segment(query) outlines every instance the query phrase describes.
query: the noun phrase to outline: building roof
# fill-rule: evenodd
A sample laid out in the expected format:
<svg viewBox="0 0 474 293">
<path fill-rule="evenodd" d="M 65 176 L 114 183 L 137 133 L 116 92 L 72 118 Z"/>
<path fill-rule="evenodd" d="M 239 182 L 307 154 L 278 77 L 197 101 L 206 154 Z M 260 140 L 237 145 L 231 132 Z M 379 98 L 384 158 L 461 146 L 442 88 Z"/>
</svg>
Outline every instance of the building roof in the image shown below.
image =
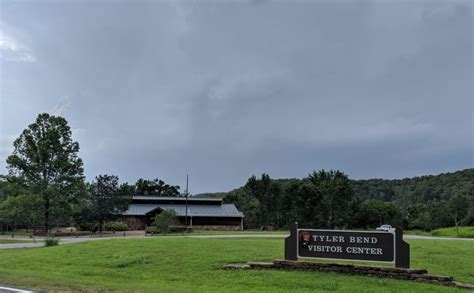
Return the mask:
<svg viewBox="0 0 474 293">
<path fill-rule="evenodd" d="M 220 205 L 188 205 L 188 216 L 197 217 L 244 217 L 243 213 L 237 210 L 234 204 L 224 204 Z M 186 216 L 186 206 L 182 204 L 134 204 L 136 203 L 129 205 L 129 209 L 122 215 L 129 216 L 143 216 L 149 213 L 158 209 L 165 210 L 172 210 L 176 212 L 177 216 Z"/>
<path fill-rule="evenodd" d="M 177 197 L 157 196 L 140 196 L 136 195 L 132 197 L 132 200 L 165 200 L 182 201 L 186 201 L 186 197 Z M 222 202 L 222 198 L 202 198 L 188 197 L 188 201 L 199 202 Z"/>
</svg>

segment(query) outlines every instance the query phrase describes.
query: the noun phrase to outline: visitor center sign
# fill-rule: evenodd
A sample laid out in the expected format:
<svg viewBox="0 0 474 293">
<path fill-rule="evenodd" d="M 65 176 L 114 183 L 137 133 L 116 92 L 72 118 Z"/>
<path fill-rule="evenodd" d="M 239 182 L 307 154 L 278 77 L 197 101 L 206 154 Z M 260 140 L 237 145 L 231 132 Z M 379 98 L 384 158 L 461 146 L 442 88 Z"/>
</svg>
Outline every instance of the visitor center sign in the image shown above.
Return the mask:
<svg viewBox="0 0 474 293">
<path fill-rule="evenodd" d="M 396 267 L 409 268 L 409 245 L 402 240 L 403 233 L 401 229 L 397 228 L 392 231 L 361 231 L 337 230 L 300 229 L 296 223 L 290 225 L 290 236 L 285 239 L 285 259 L 290 260 L 296 260 L 299 258 L 316 258 L 338 260 L 377 262 L 393 263 Z"/>
</svg>

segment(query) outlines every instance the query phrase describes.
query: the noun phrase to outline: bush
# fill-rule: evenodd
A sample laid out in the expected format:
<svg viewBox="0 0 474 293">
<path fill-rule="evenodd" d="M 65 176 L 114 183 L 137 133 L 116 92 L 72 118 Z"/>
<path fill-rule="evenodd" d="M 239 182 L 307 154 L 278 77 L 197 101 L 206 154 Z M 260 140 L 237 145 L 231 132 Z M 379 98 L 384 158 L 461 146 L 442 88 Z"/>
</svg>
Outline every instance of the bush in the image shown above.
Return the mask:
<svg viewBox="0 0 474 293">
<path fill-rule="evenodd" d="M 150 234 L 158 234 L 160 233 L 160 229 L 159 231 L 158 227 L 154 226 L 149 226 L 151 227 L 147 227 L 145 230 L 145 233 Z"/>
<path fill-rule="evenodd" d="M 181 233 L 192 232 L 192 228 L 189 228 L 181 226 L 170 226 L 169 228 L 169 232 L 176 233 Z"/>
<path fill-rule="evenodd" d="M 54 236 L 50 235 L 49 235 L 45 238 L 44 242 L 45 240 L 45 247 L 57 246 L 59 243 L 59 238 L 55 238 Z"/>
<path fill-rule="evenodd" d="M 154 224 L 160 231 L 162 233 L 166 233 L 170 232 L 170 226 L 176 223 L 176 212 L 172 210 L 163 210 L 160 214 L 155 217 Z"/>
<path fill-rule="evenodd" d="M 128 231 L 128 225 L 122 222 L 113 221 L 111 222 L 107 222 L 105 225 L 105 230 L 108 231 Z"/>
</svg>

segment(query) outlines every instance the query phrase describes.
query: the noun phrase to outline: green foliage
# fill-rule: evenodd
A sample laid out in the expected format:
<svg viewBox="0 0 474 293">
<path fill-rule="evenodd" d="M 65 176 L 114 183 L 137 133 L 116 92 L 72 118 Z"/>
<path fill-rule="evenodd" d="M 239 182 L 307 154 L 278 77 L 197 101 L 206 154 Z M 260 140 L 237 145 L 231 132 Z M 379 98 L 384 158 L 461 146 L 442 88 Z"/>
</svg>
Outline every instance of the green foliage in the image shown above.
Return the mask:
<svg viewBox="0 0 474 293">
<path fill-rule="evenodd" d="M 466 223 L 474 217 L 474 198 L 469 199 L 467 196 L 459 195 L 457 194 L 449 199 L 447 203 L 447 211 L 454 223 L 456 229 L 461 225 Z"/>
<path fill-rule="evenodd" d="M 381 225 L 386 224 L 390 224 L 393 226 L 397 226 L 402 225 L 402 215 L 400 210 L 395 204 L 381 201 L 377 200 L 369 200 L 362 202 L 358 209 L 358 213 L 356 215 L 356 221 L 355 226 L 363 228 L 375 228 Z"/>
<path fill-rule="evenodd" d="M 7 159 L 7 167 L 9 171 L 9 176 L 18 178 L 32 193 L 42 198 L 42 209 L 45 228 L 49 230 L 50 216 L 54 219 L 65 215 L 69 210 L 67 206 L 73 198 L 82 192 L 84 178 L 83 173 L 83 162 L 78 156 L 79 144 L 73 141 L 70 128 L 64 118 L 43 113 L 39 115 L 34 123 L 29 125 L 15 141 L 13 153 Z"/>
<path fill-rule="evenodd" d="M 45 241 L 45 247 L 47 247 L 58 246 L 59 244 L 60 239 L 55 237 L 51 235 L 49 235 L 45 238 L 44 243 Z"/>
<path fill-rule="evenodd" d="M 160 232 L 165 234 L 169 232 L 170 232 L 170 226 L 171 226 L 176 223 L 176 212 L 173 210 L 164 210 L 154 218 L 154 225 L 158 228 Z"/>
<path fill-rule="evenodd" d="M 350 226 L 348 221 L 355 204 L 349 180 L 345 174 L 339 171 L 321 171 L 313 173 L 303 180 L 291 179 L 271 179 L 269 175 L 263 173 L 260 178 L 252 175 L 243 187 L 232 191 L 225 195 L 224 200 L 235 204 L 245 215 L 245 224 L 249 227 L 255 227 L 268 226 L 283 227 L 294 221 L 314 227 L 324 228 L 345 227 Z"/>
<path fill-rule="evenodd" d="M 15 196 L 28 194 L 30 193 L 27 187 L 21 180 L 19 177 L 4 175 L 0 175 L 0 203 L 5 200 L 10 196 L 15 197 Z"/>
<path fill-rule="evenodd" d="M 239 210 L 245 214 L 245 220 L 246 224 L 252 226 L 256 227 L 259 222 L 259 216 L 260 204 L 257 199 L 246 192 L 244 188 L 241 188 L 230 191 L 223 197 L 224 202 L 229 203 L 234 203 Z"/>
<path fill-rule="evenodd" d="M 359 180 L 352 180 L 352 186 L 356 196 L 362 199 L 375 199 L 385 201 L 395 201 L 403 208 L 419 203 L 446 201 L 456 194 L 467 196 L 472 198 L 474 195 L 474 168 L 450 173 L 392 180 L 377 179 Z"/>
<path fill-rule="evenodd" d="M 155 196 L 180 196 L 179 190 L 180 186 L 173 186 L 165 183 L 164 181 L 157 178 L 152 180 L 147 180 L 140 177 L 135 184 L 135 195 L 141 195 L 148 196 L 146 195 Z"/>
<path fill-rule="evenodd" d="M 156 226 L 150 226 L 145 228 L 145 233 L 153 234 L 157 234 L 160 233 L 160 229 Z"/>
<path fill-rule="evenodd" d="M 321 211 L 324 222 L 324 228 L 342 227 L 347 225 L 350 215 L 351 206 L 353 199 L 353 192 L 347 175 L 339 171 L 335 171 L 331 170 L 327 172 L 323 169 L 318 172 L 314 171 L 308 178 L 311 183 L 315 186 L 318 193 L 322 198 L 319 203 L 322 207 Z"/>
<path fill-rule="evenodd" d="M 284 226 L 291 222 L 297 222 L 304 226 L 313 227 L 317 227 L 324 228 L 327 222 L 323 214 L 323 207 L 322 203 L 323 197 L 317 187 L 311 181 L 305 180 L 307 181 L 295 182 L 291 182 L 286 188 L 282 188 L 284 192 L 280 202 L 282 209 L 281 213 L 284 215 L 285 221 Z"/>
<path fill-rule="evenodd" d="M 110 231 L 128 231 L 128 225 L 122 222 L 112 221 L 105 223 L 105 230 Z"/>
<path fill-rule="evenodd" d="M 259 226 L 266 225 L 276 225 L 278 220 L 278 213 L 274 213 L 271 211 L 275 211 L 275 207 L 279 204 L 277 199 L 281 194 L 278 184 L 273 184 L 270 176 L 266 174 L 262 174 L 260 179 L 258 179 L 254 176 L 250 177 L 244 187 L 247 192 L 258 201 L 259 217 Z"/>
<path fill-rule="evenodd" d="M 407 228 L 410 229 L 420 229 L 426 231 L 431 229 L 433 220 L 432 217 L 432 213 L 428 205 L 424 204 L 415 204 L 408 207 L 406 211 L 406 219 L 408 223 Z"/>
<path fill-rule="evenodd" d="M 97 227 L 93 224 L 91 228 L 98 227 L 99 231 L 102 231 L 102 227 L 105 221 L 113 220 L 126 211 L 131 200 L 131 195 L 121 193 L 118 182 L 119 180 L 118 176 L 110 175 L 98 175 L 92 183 L 88 185 L 87 191 L 87 195 L 79 205 L 75 215 L 76 222 L 78 222 L 80 226 L 86 227 L 91 226 L 91 223 L 96 223 Z"/>
<path fill-rule="evenodd" d="M 132 196 L 136 194 L 135 190 L 135 186 L 134 185 L 130 185 L 127 183 L 122 183 L 119 188 L 118 191 L 118 193 L 126 196 Z"/>
<path fill-rule="evenodd" d="M 380 179 L 362 180 L 349 180 L 346 175 L 339 171 L 320 171 L 311 173 L 307 179 L 272 179 L 265 173 L 259 179 L 255 176 L 250 177 L 244 186 L 226 193 L 218 193 L 227 203 L 234 203 L 245 215 L 245 227 L 256 228 L 267 225 L 285 227 L 288 223 L 296 221 L 302 225 L 323 228 L 374 228 L 381 224 L 401 225 L 406 229 L 417 229 L 427 231 L 439 228 L 459 225 L 474 225 L 473 183 L 474 169 L 467 169 L 462 171 L 434 176 L 426 176 L 400 180 L 384 180 Z M 456 196 L 450 192 L 460 192 Z M 450 198 L 454 198 L 449 205 Z"/>
<path fill-rule="evenodd" d="M 238 270 L 232 271 L 219 269 L 223 264 L 253 261 L 269 261 L 283 257 L 283 239 L 195 239 L 184 237 L 152 237 L 145 239 L 125 239 L 100 241 L 63 245 L 49 249 L 0 250 L 0 283 L 31 287 L 39 291 L 58 292 L 95 292 L 99 291 L 128 292 L 326 292 L 330 290 L 337 292 L 469 292 L 449 287 L 402 280 L 375 278 L 324 272 L 294 272 L 279 270 Z M 456 281 L 474 283 L 474 276 L 471 269 L 474 258 L 470 241 L 450 241 L 410 240 L 413 267 L 428 269 L 429 273 L 434 274 L 453 276 Z"/>
<path fill-rule="evenodd" d="M 41 205 L 41 199 L 36 196 L 32 195 L 20 195 L 16 196 L 8 196 L 4 201 L 0 203 L 0 226 L 5 225 L 11 229 L 11 230 L 15 230 L 17 226 L 31 226 L 40 221 L 41 217 L 37 207 Z"/>
<path fill-rule="evenodd" d="M 215 192 L 213 193 L 205 193 L 195 194 L 191 197 L 196 198 L 223 198 L 228 194 L 224 192 Z"/>
</svg>

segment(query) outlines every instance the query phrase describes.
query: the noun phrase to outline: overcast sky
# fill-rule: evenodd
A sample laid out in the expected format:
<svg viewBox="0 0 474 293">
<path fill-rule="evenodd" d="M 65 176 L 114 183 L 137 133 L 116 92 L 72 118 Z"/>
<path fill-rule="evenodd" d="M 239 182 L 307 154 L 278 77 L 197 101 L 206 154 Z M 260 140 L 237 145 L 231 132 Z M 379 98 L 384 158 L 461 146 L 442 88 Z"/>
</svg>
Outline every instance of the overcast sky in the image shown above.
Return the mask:
<svg viewBox="0 0 474 293">
<path fill-rule="evenodd" d="M 7 173 L 5 159 L 11 152 L 13 140 L 42 112 L 65 116 L 73 130 L 74 139 L 79 141 L 87 179 L 105 173 L 118 175 L 121 180 L 133 182 L 139 177 L 164 179 L 168 183 L 184 186 L 186 173 L 190 174 L 191 193 L 226 191 L 244 184 L 249 175 L 267 172 L 272 178 L 304 177 L 314 169 L 340 169 L 353 178 L 399 178 L 473 168 L 474 133 L 473 128 L 473 14 L 471 1 L 227 1 L 40 1 L 0 1 L 0 173 Z"/>
</svg>

